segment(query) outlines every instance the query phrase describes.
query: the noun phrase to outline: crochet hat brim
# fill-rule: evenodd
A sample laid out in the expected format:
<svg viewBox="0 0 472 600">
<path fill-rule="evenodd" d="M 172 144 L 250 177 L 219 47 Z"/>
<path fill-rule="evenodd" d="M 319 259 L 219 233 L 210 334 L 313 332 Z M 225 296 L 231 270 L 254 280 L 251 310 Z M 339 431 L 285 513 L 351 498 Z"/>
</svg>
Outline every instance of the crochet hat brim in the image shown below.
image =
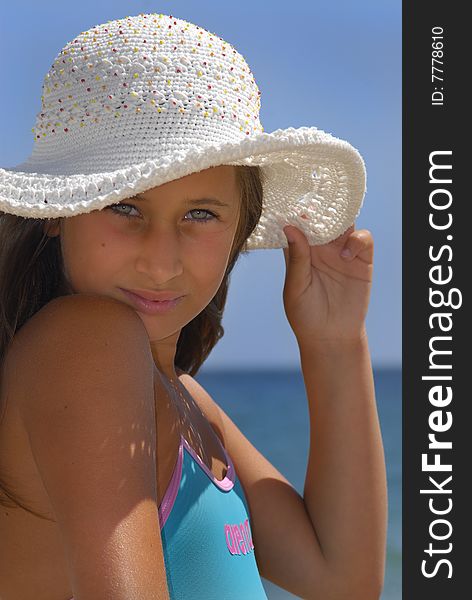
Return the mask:
<svg viewBox="0 0 472 600">
<path fill-rule="evenodd" d="M 247 241 L 247 250 L 287 247 L 287 242 L 283 230 L 284 225 L 293 224 L 303 231 L 311 245 L 325 244 L 341 235 L 353 224 L 361 209 L 366 189 L 366 174 L 364 162 L 360 154 L 351 144 L 314 127 L 301 127 L 258 133 L 236 142 L 226 142 L 174 153 L 106 172 L 74 173 L 73 158 L 70 163 L 39 165 L 29 161 L 8 169 L 0 169 L 0 211 L 25 217 L 40 218 L 70 217 L 100 209 L 168 182 L 205 169 L 221 165 L 260 165 L 263 172 L 263 211 L 258 225 Z"/>
</svg>

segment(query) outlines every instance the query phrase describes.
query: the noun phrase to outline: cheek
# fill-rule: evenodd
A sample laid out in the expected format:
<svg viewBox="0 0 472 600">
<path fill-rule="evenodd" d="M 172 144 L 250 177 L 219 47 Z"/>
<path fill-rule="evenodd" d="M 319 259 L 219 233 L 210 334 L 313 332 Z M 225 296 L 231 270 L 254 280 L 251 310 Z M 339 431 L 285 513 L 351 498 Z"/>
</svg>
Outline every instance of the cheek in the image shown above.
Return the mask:
<svg viewBox="0 0 472 600">
<path fill-rule="evenodd" d="M 230 251 L 232 246 L 232 234 L 208 235 L 201 239 L 198 248 L 193 247 L 192 252 L 184 253 L 186 257 L 185 264 L 185 269 L 191 273 L 200 283 L 203 289 L 204 287 L 209 288 L 210 295 L 214 295 L 222 281 L 228 263 Z"/>
<path fill-rule="evenodd" d="M 67 278 L 76 290 L 84 291 L 93 289 L 95 284 L 106 283 L 105 274 L 113 271 L 115 261 L 114 257 L 119 257 L 118 253 L 113 251 L 114 246 L 118 247 L 117 239 L 107 234 L 103 229 L 96 226 L 91 219 L 82 219 L 69 228 L 61 238 L 61 244 Z"/>
</svg>

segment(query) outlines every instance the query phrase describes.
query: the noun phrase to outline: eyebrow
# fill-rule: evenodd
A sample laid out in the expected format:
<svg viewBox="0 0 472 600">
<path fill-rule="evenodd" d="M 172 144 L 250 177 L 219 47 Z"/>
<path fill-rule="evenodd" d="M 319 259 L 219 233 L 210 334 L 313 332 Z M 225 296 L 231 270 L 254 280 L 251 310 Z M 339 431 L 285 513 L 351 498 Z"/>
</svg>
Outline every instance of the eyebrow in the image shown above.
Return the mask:
<svg viewBox="0 0 472 600">
<path fill-rule="evenodd" d="M 228 204 L 223 202 L 217 198 L 211 197 L 207 197 L 203 198 L 191 199 L 186 199 L 186 204 L 189 205 L 207 204 L 224 207 L 228 207 Z M 143 196 L 138 194 L 138 195 L 130 197 L 129 199 L 138 200 L 148 200 Z"/>
</svg>

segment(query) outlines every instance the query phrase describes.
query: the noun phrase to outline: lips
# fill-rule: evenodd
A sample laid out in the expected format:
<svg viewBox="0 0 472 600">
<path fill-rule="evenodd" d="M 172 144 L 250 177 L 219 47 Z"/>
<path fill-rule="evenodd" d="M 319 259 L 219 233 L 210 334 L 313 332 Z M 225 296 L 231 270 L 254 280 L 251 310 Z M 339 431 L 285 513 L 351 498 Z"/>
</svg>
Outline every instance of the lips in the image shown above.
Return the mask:
<svg viewBox="0 0 472 600">
<path fill-rule="evenodd" d="M 153 315 L 165 314 L 172 311 L 177 305 L 183 301 L 184 296 L 180 296 L 176 297 L 175 292 L 171 292 L 175 299 L 167 300 L 149 300 L 138 294 L 124 288 L 120 288 L 125 296 L 129 299 L 136 310 L 144 314 Z M 170 296 L 170 293 L 166 294 Z"/>
<path fill-rule="evenodd" d="M 147 290 L 133 289 L 127 289 L 121 288 L 125 291 L 128 291 L 145 299 L 151 301 L 165 301 L 174 300 L 184 295 L 180 292 L 170 291 L 155 292 Z"/>
</svg>

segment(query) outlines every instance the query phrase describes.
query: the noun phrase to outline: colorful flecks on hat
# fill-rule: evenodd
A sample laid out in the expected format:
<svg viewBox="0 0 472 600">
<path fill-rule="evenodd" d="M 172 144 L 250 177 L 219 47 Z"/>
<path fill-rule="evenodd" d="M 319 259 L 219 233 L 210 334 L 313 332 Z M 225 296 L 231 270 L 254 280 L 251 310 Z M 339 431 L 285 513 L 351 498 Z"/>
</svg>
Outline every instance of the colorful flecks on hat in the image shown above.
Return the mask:
<svg viewBox="0 0 472 600">
<path fill-rule="evenodd" d="M 156 110 L 159 114 L 175 107 L 180 113 L 201 110 L 205 118 L 232 119 L 247 135 L 264 130 L 259 120 L 260 92 L 245 59 L 233 46 L 215 34 L 171 15 L 142 14 L 98 25 L 80 34 L 63 48 L 45 78 L 42 98 L 42 110 L 37 117 L 34 140 L 62 131 L 67 134 L 73 126 L 83 127 L 100 119 L 105 109 L 118 119 L 127 111 Z M 81 85 L 79 92 L 71 95 L 70 90 L 79 81 Z M 178 76 L 187 78 L 184 91 Z"/>
</svg>

